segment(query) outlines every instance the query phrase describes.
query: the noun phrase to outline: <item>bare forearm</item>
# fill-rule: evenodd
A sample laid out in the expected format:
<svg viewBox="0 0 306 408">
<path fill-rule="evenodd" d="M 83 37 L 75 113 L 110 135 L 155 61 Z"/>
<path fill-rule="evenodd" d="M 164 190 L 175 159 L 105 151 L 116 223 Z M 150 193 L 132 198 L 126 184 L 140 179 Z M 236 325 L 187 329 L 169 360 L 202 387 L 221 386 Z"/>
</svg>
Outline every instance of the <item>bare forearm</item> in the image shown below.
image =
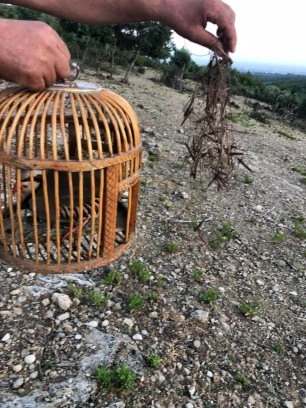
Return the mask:
<svg viewBox="0 0 306 408">
<path fill-rule="evenodd" d="M 83 23 L 98 24 L 111 24 L 130 23 L 134 22 L 160 20 L 162 16 L 160 15 L 162 10 L 166 11 L 168 0 L 86 0 L 11 0 L 11 4 L 17 5 L 29 8 L 56 16 Z M 0 0 L 0 3 L 5 1 Z"/>
</svg>

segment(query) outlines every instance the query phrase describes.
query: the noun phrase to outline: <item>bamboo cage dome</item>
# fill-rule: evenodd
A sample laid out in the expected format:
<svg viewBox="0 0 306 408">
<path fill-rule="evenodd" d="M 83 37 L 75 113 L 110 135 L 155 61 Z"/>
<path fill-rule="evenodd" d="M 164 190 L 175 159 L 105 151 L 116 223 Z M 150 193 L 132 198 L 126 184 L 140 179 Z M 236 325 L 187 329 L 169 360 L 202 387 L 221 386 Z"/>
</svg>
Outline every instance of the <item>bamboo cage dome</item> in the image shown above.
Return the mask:
<svg viewBox="0 0 306 408">
<path fill-rule="evenodd" d="M 43 273 L 63 273 L 83 271 L 105 265 L 115 259 L 134 241 L 141 165 L 141 146 L 139 125 L 135 112 L 126 100 L 112 92 L 94 85 L 80 82 L 73 82 L 68 84 L 57 84 L 41 92 L 33 93 L 18 86 L 9 87 L 0 93 L 0 259 L 11 265 L 25 270 Z"/>
</svg>

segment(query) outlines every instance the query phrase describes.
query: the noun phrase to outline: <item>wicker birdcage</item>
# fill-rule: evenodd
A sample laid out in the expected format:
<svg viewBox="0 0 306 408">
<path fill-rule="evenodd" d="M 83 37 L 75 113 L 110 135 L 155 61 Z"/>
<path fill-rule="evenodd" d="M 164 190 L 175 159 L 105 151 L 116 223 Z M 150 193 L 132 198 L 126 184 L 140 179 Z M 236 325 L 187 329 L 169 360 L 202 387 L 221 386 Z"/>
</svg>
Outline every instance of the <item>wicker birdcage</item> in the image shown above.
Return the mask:
<svg viewBox="0 0 306 408">
<path fill-rule="evenodd" d="M 43 273 L 65 273 L 83 271 L 105 265 L 116 259 L 134 239 L 139 188 L 141 160 L 141 146 L 138 120 L 132 107 L 121 97 L 110 91 L 86 83 L 76 82 L 67 84 L 58 84 L 41 92 L 33 93 L 17 86 L 0 91 L 0 259 L 11 265 L 25 270 Z"/>
</svg>

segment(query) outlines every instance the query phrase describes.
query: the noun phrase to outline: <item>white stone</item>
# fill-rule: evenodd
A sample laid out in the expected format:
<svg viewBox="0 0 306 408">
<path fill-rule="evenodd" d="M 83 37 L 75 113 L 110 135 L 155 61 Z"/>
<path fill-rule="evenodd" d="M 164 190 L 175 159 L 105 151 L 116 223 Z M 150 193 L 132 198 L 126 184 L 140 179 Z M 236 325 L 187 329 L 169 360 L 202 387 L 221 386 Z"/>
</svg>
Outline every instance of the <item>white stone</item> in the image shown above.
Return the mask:
<svg viewBox="0 0 306 408">
<path fill-rule="evenodd" d="M 123 321 L 123 323 L 129 327 L 130 328 L 132 328 L 134 324 L 133 320 L 129 318 L 124 318 Z"/>
<path fill-rule="evenodd" d="M 102 321 L 101 326 L 103 327 L 107 327 L 109 324 L 109 320 L 105 319 L 107 320 Z"/>
<path fill-rule="evenodd" d="M 45 307 L 49 305 L 50 303 L 50 302 L 49 298 L 46 298 L 42 300 L 43 307 L 44 305 Z"/>
<path fill-rule="evenodd" d="M 184 192 L 182 192 L 181 195 L 183 199 L 189 199 L 189 197 L 188 193 Z"/>
<path fill-rule="evenodd" d="M 206 377 L 213 378 L 214 375 L 213 374 L 211 371 L 207 371 L 206 375 L 208 376 Z"/>
<path fill-rule="evenodd" d="M 74 338 L 77 340 L 78 340 L 82 339 L 82 335 L 80 334 L 76 334 Z"/>
<path fill-rule="evenodd" d="M 192 408 L 195 406 L 191 403 L 189 402 L 185 404 L 185 408 Z"/>
<path fill-rule="evenodd" d="M 209 312 L 202 310 L 195 310 L 195 311 L 191 313 L 191 317 L 194 318 L 195 318 L 204 322 L 207 322 L 209 317 Z"/>
<path fill-rule="evenodd" d="M 155 311 L 151 312 L 150 311 L 149 316 L 150 318 L 154 319 L 158 318 L 158 313 Z"/>
<path fill-rule="evenodd" d="M 20 372 L 23 368 L 22 364 L 16 364 L 18 365 L 14 365 L 12 368 L 12 370 L 16 373 Z"/>
<path fill-rule="evenodd" d="M 56 292 L 52 294 L 52 301 L 60 307 L 61 309 L 66 311 L 67 310 L 71 307 L 72 303 L 72 301 L 68 295 L 67 294 L 57 293 Z"/>
<path fill-rule="evenodd" d="M 132 336 L 133 340 L 137 341 L 141 341 L 143 338 L 141 334 L 138 333 Z"/>
<path fill-rule="evenodd" d="M 201 345 L 201 342 L 199 340 L 195 340 L 194 342 L 194 346 L 197 350 Z"/>
<path fill-rule="evenodd" d="M 35 362 L 36 358 L 37 357 L 33 354 L 29 354 L 31 355 L 27 355 L 24 359 L 25 363 L 29 365 L 29 364 L 33 364 Z"/>
<path fill-rule="evenodd" d="M 66 313 L 60 314 L 62 315 L 57 316 L 57 320 L 62 321 L 69 319 L 70 315 L 67 311 Z"/>
<path fill-rule="evenodd" d="M 36 379 L 38 377 L 39 373 L 38 371 L 34 371 L 32 372 L 31 372 L 29 376 L 31 380 L 32 379 Z"/>
<path fill-rule="evenodd" d="M 85 324 L 87 325 L 87 326 L 95 328 L 98 327 L 98 321 L 91 321 Z"/>
<path fill-rule="evenodd" d="M 11 339 L 9 338 L 11 337 L 9 333 L 8 333 L 6 334 L 5 334 L 1 340 L 1 341 L 6 342 Z"/>
<path fill-rule="evenodd" d="M 24 380 L 21 376 L 20 378 L 17 378 L 13 383 L 12 388 L 15 389 L 19 388 L 20 387 L 24 384 Z"/>
<path fill-rule="evenodd" d="M 292 401 L 285 401 L 284 404 L 285 407 L 288 408 L 294 408 L 294 405 Z"/>
</svg>

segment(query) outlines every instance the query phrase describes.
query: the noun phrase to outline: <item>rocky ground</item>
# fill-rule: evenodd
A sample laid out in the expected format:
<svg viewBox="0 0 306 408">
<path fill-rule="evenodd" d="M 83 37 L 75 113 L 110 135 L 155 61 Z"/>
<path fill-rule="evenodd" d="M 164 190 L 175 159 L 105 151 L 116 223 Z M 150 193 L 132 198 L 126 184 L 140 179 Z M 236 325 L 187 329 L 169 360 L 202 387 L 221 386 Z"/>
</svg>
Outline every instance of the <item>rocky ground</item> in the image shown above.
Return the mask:
<svg viewBox="0 0 306 408">
<path fill-rule="evenodd" d="M 56 276 L 22 272 L 2 263 L 0 287 L 0 408 L 106 407 L 119 408 L 150 407 L 159 408 L 182 407 L 189 408 L 306 407 L 306 207 L 305 202 L 306 134 L 272 118 L 266 126 L 248 117 L 249 109 L 241 98 L 234 98 L 238 107 L 232 109 L 231 127 L 238 145 L 245 154 L 245 160 L 254 172 L 249 174 L 245 168 L 237 168 L 231 179 L 229 189 L 219 192 L 213 187 L 207 188 L 208 179 L 190 180 L 188 166 L 183 163 L 186 138 L 193 130 L 189 123 L 182 127 L 183 109 L 190 97 L 152 81 L 159 74 L 150 71 L 143 75 L 133 75 L 130 86 L 104 79 L 101 83 L 123 96 L 133 105 L 140 119 L 144 149 L 144 164 L 142 169 L 137 238 L 131 249 L 109 267 L 78 274 Z M 98 385 L 95 375 L 97 367 L 107 367 L 116 374 L 107 376 L 113 383 L 106 391 Z M 130 369 L 119 382 L 116 368 L 123 366 Z M 199 231 L 195 232 L 193 227 L 204 220 Z M 97 81 L 88 74 L 86 80 Z M 100 295 L 93 298 L 93 290 Z"/>
</svg>

